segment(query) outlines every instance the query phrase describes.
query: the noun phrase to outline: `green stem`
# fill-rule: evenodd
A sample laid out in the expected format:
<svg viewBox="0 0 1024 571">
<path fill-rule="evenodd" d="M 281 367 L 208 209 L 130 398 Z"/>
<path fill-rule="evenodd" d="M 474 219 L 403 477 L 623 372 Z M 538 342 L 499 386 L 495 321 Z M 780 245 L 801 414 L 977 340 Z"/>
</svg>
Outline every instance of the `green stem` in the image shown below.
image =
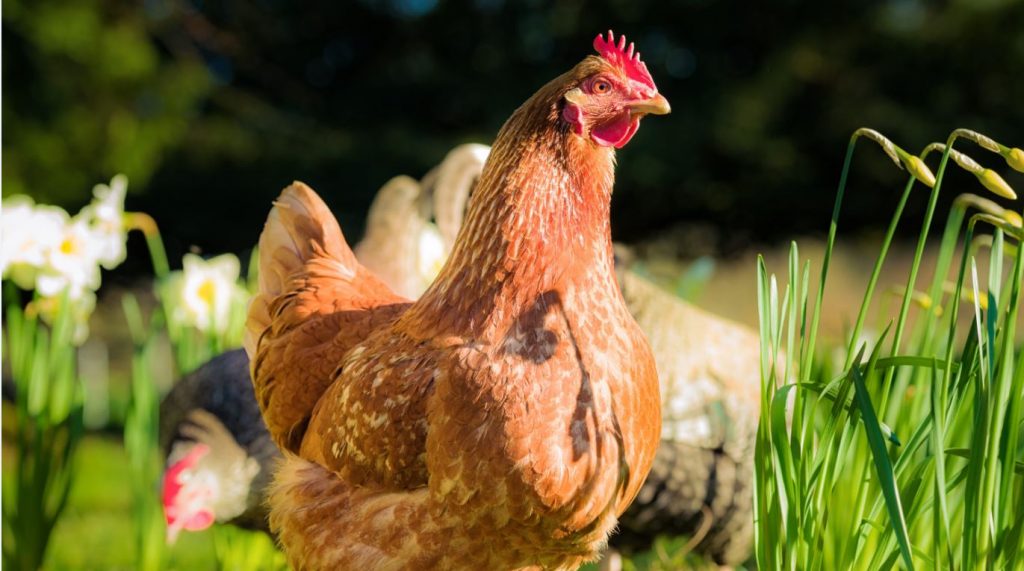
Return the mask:
<svg viewBox="0 0 1024 571">
<path fill-rule="evenodd" d="M 125 213 L 126 224 L 129 229 L 136 229 L 142 232 L 145 238 L 156 277 L 160 280 L 164 279 L 170 272 L 169 265 L 161 235 L 155 220 L 147 214 L 139 212 Z"/>
</svg>

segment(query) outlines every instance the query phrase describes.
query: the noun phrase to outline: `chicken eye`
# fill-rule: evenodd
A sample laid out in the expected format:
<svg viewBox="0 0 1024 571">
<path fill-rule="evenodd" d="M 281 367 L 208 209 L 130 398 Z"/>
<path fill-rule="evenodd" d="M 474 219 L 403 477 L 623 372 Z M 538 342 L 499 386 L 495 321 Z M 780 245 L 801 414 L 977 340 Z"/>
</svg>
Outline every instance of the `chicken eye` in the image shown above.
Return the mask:
<svg viewBox="0 0 1024 571">
<path fill-rule="evenodd" d="M 611 89 L 611 84 L 604 80 L 597 80 L 593 85 L 593 89 L 595 93 L 600 94 L 608 93 Z"/>
</svg>

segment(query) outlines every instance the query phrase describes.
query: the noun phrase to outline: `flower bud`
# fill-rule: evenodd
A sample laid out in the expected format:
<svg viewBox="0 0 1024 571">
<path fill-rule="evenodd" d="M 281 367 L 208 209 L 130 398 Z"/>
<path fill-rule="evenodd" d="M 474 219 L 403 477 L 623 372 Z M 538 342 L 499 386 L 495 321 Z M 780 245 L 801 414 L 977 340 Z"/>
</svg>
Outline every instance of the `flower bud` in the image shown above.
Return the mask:
<svg viewBox="0 0 1024 571">
<path fill-rule="evenodd" d="M 1004 179 L 999 174 L 992 170 L 986 168 L 976 175 L 979 181 L 988 189 L 995 194 L 1002 197 L 1010 199 L 1016 199 L 1017 195 Z"/>
<path fill-rule="evenodd" d="M 1005 160 L 1010 167 L 1019 172 L 1024 172 L 1024 150 L 1017 148 L 1009 148 L 1004 155 Z"/>
<path fill-rule="evenodd" d="M 927 165 L 919 157 L 907 154 L 901 157 L 904 166 L 913 176 L 924 184 L 929 187 L 934 187 L 936 180 L 934 175 Z"/>
<path fill-rule="evenodd" d="M 918 305 L 921 309 L 928 310 L 932 309 L 933 305 L 933 301 L 930 295 L 915 290 L 911 296 L 912 301 Z"/>
</svg>

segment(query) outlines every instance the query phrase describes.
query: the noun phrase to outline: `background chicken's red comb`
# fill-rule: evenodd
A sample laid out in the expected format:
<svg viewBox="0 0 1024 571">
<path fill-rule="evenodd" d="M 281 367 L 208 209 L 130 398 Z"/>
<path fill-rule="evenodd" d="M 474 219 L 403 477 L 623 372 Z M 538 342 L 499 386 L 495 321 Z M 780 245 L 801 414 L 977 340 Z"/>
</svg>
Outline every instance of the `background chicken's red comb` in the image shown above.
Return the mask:
<svg viewBox="0 0 1024 571">
<path fill-rule="evenodd" d="M 209 448 L 206 444 L 200 443 L 195 445 L 186 455 L 167 470 L 164 477 L 163 502 L 165 507 L 174 504 L 179 493 L 183 485 L 179 478 L 183 471 L 194 466 L 204 456 L 209 452 Z"/>
<path fill-rule="evenodd" d="M 618 45 L 616 45 L 613 31 L 609 30 L 606 39 L 600 34 L 594 40 L 594 48 L 605 60 L 623 69 L 628 77 L 656 91 L 657 89 L 651 76 L 645 64 L 640 57 L 640 53 L 634 50 L 634 44 L 629 42 L 627 50 L 625 36 L 620 36 Z"/>
</svg>

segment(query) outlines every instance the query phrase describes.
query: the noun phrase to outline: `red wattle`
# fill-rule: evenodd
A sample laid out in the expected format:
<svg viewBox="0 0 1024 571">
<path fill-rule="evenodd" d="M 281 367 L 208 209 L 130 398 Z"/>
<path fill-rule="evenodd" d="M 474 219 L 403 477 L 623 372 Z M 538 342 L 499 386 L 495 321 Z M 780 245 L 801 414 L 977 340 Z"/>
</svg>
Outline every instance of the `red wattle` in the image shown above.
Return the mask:
<svg viewBox="0 0 1024 571">
<path fill-rule="evenodd" d="M 184 529 L 191 531 L 200 531 L 209 527 L 214 523 L 214 515 L 211 509 L 204 508 L 188 517 L 184 524 Z"/>
<path fill-rule="evenodd" d="M 630 128 L 626 135 L 615 145 L 617 149 L 624 147 L 631 139 L 637 131 L 639 126 L 639 118 L 631 118 Z"/>
<path fill-rule="evenodd" d="M 605 146 L 613 146 L 617 148 L 622 148 L 632 137 L 638 128 L 639 120 L 633 117 L 630 112 L 625 111 L 609 121 L 602 124 L 598 125 L 591 129 L 591 137 L 598 145 Z"/>
</svg>

